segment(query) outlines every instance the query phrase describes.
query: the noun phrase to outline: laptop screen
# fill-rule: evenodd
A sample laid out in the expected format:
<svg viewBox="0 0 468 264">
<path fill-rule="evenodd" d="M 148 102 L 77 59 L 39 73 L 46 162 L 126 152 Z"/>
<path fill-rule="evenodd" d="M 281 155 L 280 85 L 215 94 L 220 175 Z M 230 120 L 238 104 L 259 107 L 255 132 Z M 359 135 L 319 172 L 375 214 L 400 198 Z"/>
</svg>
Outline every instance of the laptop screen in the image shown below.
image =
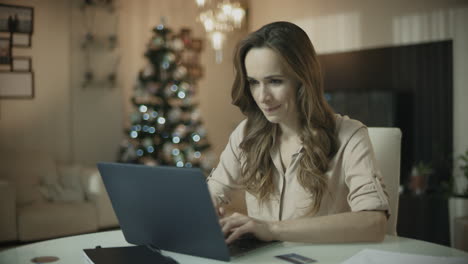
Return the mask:
<svg viewBox="0 0 468 264">
<path fill-rule="evenodd" d="M 222 260 L 230 260 L 229 255 L 214 207 L 212 203 L 204 175 L 199 169 L 195 169 L 168 167 L 153 167 L 142 165 L 115 163 L 98 163 L 98 167 L 123 233 L 128 243 L 139 245 L 150 245 L 165 250 L 192 255 Z"/>
</svg>

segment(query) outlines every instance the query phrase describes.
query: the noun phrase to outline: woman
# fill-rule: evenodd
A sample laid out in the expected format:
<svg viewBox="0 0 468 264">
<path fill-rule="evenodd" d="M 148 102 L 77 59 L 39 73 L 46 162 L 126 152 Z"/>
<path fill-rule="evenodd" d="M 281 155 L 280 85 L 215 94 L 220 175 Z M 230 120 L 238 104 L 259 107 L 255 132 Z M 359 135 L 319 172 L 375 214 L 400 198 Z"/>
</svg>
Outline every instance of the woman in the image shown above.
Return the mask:
<svg viewBox="0 0 468 264">
<path fill-rule="evenodd" d="M 276 22 L 267 25 L 249 35 L 238 44 L 234 60 L 236 75 L 232 90 L 233 103 L 248 117 L 231 134 L 228 145 L 221 155 L 219 164 L 209 178 L 208 183 L 215 205 L 220 209 L 221 217 L 220 222 L 229 243 L 246 233 L 252 233 L 261 240 L 274 240 L 317 243 L 340 242 L 380 241 L 384 238 L 389 207 L 381 176 L 378 170 L 366 127 L 361 122 L 334 114 L 324 99 L 321 72 L 313 45 L 303 30 L 290 22 Z M 244 189 L 248 215 L 237 213 L 224 217 L 222 207 L 230 202 L 232 192 L 237 189 Z"/>
</svg>

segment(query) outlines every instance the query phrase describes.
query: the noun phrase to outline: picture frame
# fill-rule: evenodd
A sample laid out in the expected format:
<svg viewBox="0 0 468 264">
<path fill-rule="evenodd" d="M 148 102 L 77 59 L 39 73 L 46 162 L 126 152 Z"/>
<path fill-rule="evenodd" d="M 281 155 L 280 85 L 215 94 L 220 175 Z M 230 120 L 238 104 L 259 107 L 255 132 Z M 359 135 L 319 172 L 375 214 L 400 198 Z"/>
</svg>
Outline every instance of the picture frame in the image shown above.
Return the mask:
<svg viewBox="0 0 468 264">
<path fill-rule="evenodd" d="M 0 4 L 0 32 L 19 33 L 27 34 L 31 35 L 33 33 L 34 7 L 3 4 Z"/>
<path fill-rule="evenodd" d="M 0 65 L 9 65 L 11 62 L 11 48 L 10 39 L 8 38 L 0 37 Z"/>
<path fill-rule="evenodd" d="M 0 99 L 30 99 L 34 98 L 34 72 L 19 72 L 9 71 L 11 72 L 4 71 L 0 71 Z"/>
<path fill-rule="evenodd" d="M 31 57 L 21 56 L 17 56 L 19 57 L 12 57 L 12 71 L 19 72 L 31 72 L 32 66 L 31 67 L 32 61 Z"/>
<path fill-rule="evenodd" d="M 31 47 L 31 35 L 27 34 L 23 34 L 15 33 L 16 34 L 12 34 L 12 46 L 15 47 Z"/>
</svg>

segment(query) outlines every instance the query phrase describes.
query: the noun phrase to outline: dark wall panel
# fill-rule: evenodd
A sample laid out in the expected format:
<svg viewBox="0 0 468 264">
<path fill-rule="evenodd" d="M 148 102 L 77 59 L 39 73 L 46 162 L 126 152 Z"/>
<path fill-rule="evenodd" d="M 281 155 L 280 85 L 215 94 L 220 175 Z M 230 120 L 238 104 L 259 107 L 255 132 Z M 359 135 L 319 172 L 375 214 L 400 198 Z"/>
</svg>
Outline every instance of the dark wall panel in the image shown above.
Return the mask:
<svg viewBox="0 0 468 264">
<path fill-rule="evenodd" d="M 452 41 L 442 41 L 413 45 L 380 48 L 332 54 L 319 55 L 319 59 L 323 67 L 325 90 L 329 92 L 342 92 L 391 91 L 396 93 L 395 124 L 403 131 L 402 148 L 402 183 L 406 182 L 412 165 L 420 161 L 429 162 L 436 170 L 431 180 L 433 187 L 438 185 L 439 181 L 448 180 L 452 165 L 451 160 L 453 149 L 453 101 Z"/>
</svg>

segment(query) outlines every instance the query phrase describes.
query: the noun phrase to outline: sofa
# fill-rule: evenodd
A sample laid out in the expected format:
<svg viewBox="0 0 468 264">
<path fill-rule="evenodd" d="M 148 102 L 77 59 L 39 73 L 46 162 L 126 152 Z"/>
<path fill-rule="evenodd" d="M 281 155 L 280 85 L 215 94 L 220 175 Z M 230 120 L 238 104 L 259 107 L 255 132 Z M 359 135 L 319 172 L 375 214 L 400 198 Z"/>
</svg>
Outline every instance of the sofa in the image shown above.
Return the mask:
<svg viewBox="0 0 468 264">
<path fill-rule="evenodd" d="M 1 151 L 0 156 L 0 242 L 11 241 L 34 241 L 92 232 L 105 229 L 118 228 L 118 222 L 98 171 L 95 166 L 87 166 L 59 162 L 47 153 L 37 152 L 18 153 Z"/>
</svg>

